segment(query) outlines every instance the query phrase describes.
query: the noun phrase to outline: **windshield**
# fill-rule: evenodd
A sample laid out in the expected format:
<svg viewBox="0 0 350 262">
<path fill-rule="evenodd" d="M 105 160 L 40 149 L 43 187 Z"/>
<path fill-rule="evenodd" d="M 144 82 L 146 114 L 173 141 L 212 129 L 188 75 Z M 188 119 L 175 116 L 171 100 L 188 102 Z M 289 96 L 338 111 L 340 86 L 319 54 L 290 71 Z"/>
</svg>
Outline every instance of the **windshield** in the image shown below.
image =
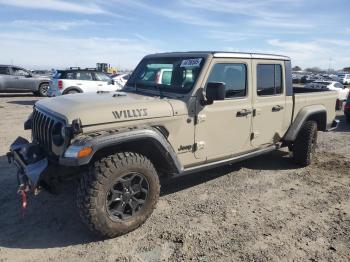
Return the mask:
<svg viewBox="0 0 350 262">
<path fill-rule="evenodd" d="M 160 58 L 147 58 L 142 60 L 130 78 L 126 85 L 128 87 L 133 87 L 137 89 L 158 90 L 166 92 L 183 93 L 189 92 L 193 87 L 198 77 L 204 63 L 204 57 L 162 57 Z"/>
</svg>

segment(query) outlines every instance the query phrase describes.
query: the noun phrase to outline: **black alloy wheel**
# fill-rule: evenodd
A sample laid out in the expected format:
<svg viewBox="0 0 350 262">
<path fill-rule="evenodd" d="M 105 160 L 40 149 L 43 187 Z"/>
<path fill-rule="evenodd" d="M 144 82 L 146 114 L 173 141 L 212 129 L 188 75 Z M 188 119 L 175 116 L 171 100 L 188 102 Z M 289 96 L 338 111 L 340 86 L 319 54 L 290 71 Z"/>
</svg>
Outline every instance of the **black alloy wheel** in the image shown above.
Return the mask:
<svg viewBox="0 0 350 262">
<path fill-rule="evenodd" d="M 132 172 L 119 178 L 116 182 L 110 189 L 107 193 L 106 200 L 106 205 L 107 211 L 111 219 L 116 220 L 125 220 L 130 218 L 139 212 L 144 205 L 148 196 L 149 184 L 145 176 L 140 173 L 136 172 Z"/>
</svg>

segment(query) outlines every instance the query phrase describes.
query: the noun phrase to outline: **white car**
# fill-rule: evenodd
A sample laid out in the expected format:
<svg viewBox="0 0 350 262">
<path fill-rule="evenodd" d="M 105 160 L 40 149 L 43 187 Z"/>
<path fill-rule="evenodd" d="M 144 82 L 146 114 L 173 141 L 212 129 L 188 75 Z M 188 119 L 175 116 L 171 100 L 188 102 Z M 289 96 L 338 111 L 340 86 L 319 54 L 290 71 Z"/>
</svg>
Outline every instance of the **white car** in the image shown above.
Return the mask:
<svg viewBox="0 0 350 262">
<path fill-rule="evenodd" d="M 340 82 L 345 85 L 349 85 L 350 83 L 350 74 L 339 74 L 338 76 L 339 82 Z"/>
<path fill-rule="evenodd" d="M 315 81 L 304 86 L 307 88 L 314 88 L 318 89 L 327 88 L 330 90 L 337 91 L 338 95 L 337 104 L 336 108 L 339 109 L 341 109 L 343 102 L 346 101 L 347 98 L 349 94 L 349 89 L 340 83 L 336 81 Z"/>
<path fill-rule="evenodd" d="M 100 71 L 88 69 L 81 69 L 79 68 L 77 69 L 61 70 L 56 72 L 53 76 L 51 80 L 49 85 L 48 96 L 51 97 L 68 94 L 79 93 L 93 92 L 102 91 L 116 91 L 121 89 L 121 87 L 115 84 L 113 80 L 108 76 Z"/>
</svg>

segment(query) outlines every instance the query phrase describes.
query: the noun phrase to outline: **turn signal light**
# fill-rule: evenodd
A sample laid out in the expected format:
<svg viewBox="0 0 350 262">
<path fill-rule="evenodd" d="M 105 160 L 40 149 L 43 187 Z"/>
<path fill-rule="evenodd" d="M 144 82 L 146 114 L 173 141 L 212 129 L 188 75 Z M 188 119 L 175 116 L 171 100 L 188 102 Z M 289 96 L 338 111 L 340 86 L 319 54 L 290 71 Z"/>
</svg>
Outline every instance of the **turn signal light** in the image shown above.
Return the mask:
<svg viewBox="0 0 350 262">
<path fill-rule="evenodd" d="M 90 155 L 93 150 L 91 147 L 86 147 L 82 148 L 78 153 L 77 156 L 78 158 L 82 158 L 87 156 Z"/>
</svg>

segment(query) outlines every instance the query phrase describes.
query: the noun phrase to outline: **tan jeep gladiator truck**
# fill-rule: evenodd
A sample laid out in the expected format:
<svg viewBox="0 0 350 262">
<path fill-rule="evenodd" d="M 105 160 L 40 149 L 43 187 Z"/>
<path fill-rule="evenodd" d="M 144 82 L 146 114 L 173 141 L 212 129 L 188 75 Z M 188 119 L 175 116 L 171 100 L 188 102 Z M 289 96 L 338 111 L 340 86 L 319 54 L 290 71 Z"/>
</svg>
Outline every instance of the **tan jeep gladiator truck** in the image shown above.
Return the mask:
<svg viewBox="0 0 350 262">
<path fill-rule="evenodd" d="M 194 175 L 200 171 L 258 156 L 283 147 L 288 147 L 295 162 L 303 167 L 311 163 L 317 140 L 317 131 L 326 131 L 336 128 L 335 109 L 337 94 L 332 91 L 293 89 L 290 57 L 263 54 L 220 52 L 180 52 L 148 55 L 138 64 L 122 92 L 100 92 L 88 94 L 76 94 L 40 100 L 35 104 L 33 112 L 25 123 L 25 129 L 32 129 L 32 143 L 20 137 L 12 144 L 8 156 L 18 167 L 19 190 L 22 194 L 29 191 L 37 192 L 43 188 L 53 191 L 56 184 L 71 177 L 80 179 L 77 190 L 77 205 L 82 219 L 92 231 L 106 237 L 112 237 L 127 233 L 141 225 L 151 214 L 156 205 L 160 190 L 159 178 L 188 174 Z"/>
</svg>

